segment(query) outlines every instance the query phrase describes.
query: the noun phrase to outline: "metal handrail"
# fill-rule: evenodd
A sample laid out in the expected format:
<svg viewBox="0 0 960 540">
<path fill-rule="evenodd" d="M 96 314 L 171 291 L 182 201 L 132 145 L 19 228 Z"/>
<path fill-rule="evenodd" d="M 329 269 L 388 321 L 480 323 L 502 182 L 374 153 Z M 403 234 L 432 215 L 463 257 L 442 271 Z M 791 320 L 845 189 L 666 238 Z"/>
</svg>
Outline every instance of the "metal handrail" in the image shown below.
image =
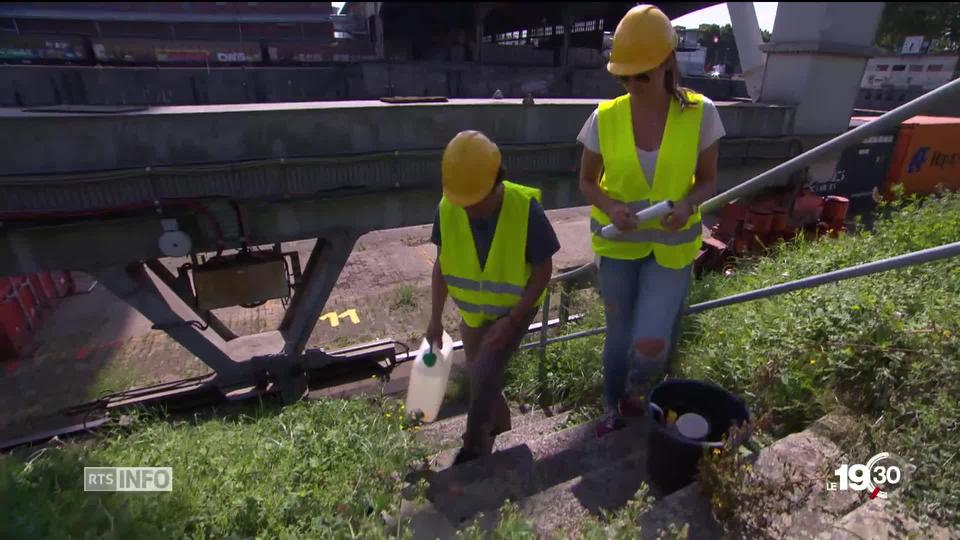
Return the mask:
<svg viewBox="0 0 960 540">
<path fill-rule="evenodd" d="M 957 79 L 912 100 L 876 118 L 871 121 L 821 144 L 706 201 L 701 207 L 701 213 L 708 213 L 739 197 L 746 195 L 766 186 L 772 182 L 808 167 L 828 154 L 844 150 L 857 144 L 867 137 L 879 133 L 920 113 L 939 102 L 953 96 L 960 98 L 960 79 Z M 575 270 L 555 276 L 550 282 L 559 282 L 574 276 L 579 276 L 594 268 L 595 264 L 590 262 Z"/>
<path fill-rule="evenodd" d="M 690 306 L 683 311 L 683 315 L 691 315 L 718 308 L 764 298 L 768 298 L 786 293 L 863 276 L 881 273 L 891 270 L 942 260 L 960 255 L 960 241 L 936 247 L 917 251 L 881 260 L 845 268 L 784 283 L 700 303 Z M 521 349 L 544 347 L 549 344 L 600 334 L 605 331 L 605 327 L 599 327 L 522 345 Z"/>
</svg>

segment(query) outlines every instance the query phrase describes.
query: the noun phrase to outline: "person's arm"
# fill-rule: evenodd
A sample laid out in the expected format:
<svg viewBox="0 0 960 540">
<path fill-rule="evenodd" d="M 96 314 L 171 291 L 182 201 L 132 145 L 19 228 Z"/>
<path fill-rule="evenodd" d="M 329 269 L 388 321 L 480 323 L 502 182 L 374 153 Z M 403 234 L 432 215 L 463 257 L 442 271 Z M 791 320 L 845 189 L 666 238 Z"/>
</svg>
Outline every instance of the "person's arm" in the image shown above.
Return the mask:
<svg viewBox="0 0 960 540">
<path fill-rule="evenodd" d="M 627 205 L 608 196 L 601 190 L 599 184 L 603 169 L 603 160 L 602 155 L 592 151 L 585 147 L 582 153 L 579 180 L 580 189 L 588 203 L 598 208 L 610 217 L 611 221 L 621 230 L 631 230 L 636 228 L 637 222 L 634 214 Z"/>
<path fill-rule="evenodd" d="M 673 211 L 662 219 L 662 223 L 668 230 L 678 230 L 684 227 L 691 216 L 699 207 L 716 193 L 719 141 L 716 141 L 701 152 L 698 158 L 695 174 L 695 183 L 687 197 L 676 203 Z"/>
<path fill-rule="evenodd" d="M 439 343 L 441 340 L 443 331 L 442 320 L 443 310 L 448 294 L 448 289 L 442 274 L 439 259 L 439 246 L 438 248 L 438 255 L 433 268 L 431 282 L 431 316 L 427 331 L 425 336 L 430 344 Z"/>
<path fill-rule="evenodd" d="M 715 195 L 717 182 L 718 168 L 719 140 L 702 151 L 698 159 L 695 176 L 695 184 L 689 195 L 684 199 L 686 201 L 698 207 Z"/>
<path fill-rule="evenodd" d="M 552 258 L 549 258 L 544 261 L 532 267 L 532 273 L 525 287 L 524 292 L 520 300 L 509 313 L 509 317 L 513 325 L 519 330 L 525 330 L 524 326 L 528 319 L 529 314 L 533 310 L 535 303 L 548 285 L 552 275 Z"/>
</svg>

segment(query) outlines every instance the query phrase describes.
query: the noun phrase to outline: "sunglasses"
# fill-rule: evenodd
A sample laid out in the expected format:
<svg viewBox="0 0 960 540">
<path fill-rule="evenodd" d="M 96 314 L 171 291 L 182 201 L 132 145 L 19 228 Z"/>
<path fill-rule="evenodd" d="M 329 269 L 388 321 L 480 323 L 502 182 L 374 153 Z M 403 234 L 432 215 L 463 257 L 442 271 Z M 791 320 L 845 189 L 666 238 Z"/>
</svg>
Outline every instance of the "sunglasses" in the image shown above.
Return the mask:
<svg viewBox="0 0 960 540">
<path fill-rule="evenodd" d="M 646 83 L 650 81 L 649 75 L 645 73 L 630 75 L 620 75 L 616 77 L 621 83 L 626 84 L 632 80 L 640 82 Z"/>
</svg>

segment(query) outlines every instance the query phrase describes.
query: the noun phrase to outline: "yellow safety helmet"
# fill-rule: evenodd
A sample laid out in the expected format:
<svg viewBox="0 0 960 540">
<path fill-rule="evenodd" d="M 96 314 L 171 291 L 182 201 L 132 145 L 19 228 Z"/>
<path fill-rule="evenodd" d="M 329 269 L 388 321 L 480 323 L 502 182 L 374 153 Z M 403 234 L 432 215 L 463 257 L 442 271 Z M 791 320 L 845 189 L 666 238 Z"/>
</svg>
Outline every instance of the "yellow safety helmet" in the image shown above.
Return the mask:
<svg viewBox="0 0 960 540">
<path fill-rule="evenodd" d="M 676 34 L 670 21 L 662 11 L 653 5 L 643 4 L 631 8 L 620 21 L 615 31 L 607 69 L 612 75 L 636 75 L 652 70 L 664 62 L 677 45 Z"/>
<path fill-rule="evenodd" d="M 501 162 L 501 154 L 497 145 L 479 131 L 467 130 L 459 133 L 447 144 L 442 159 L 442 176 L 443 194 L 452 204 L 463 207 L 470 206 L 483 200 L 494 187 Z"/>
</svg>

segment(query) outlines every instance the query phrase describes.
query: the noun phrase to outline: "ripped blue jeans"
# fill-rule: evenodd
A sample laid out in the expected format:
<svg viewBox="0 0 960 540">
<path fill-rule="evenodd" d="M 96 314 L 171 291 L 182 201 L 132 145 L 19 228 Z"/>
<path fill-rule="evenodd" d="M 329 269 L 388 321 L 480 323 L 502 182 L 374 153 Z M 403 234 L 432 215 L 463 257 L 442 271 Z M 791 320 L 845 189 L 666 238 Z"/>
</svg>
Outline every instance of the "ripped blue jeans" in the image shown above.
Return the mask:
<svg viewBox="0 0 960 540">
<path fill-rule="evenodd" d="M 679 316 L 688 292 L 692 275 L 691 265 L 677 271 L 660 266 L 652 254 L 642 259 L 624 260 L 600 257 L 598 274 L 600 294 L 604 303 L 606 320 L 606 337 L 603 354 L 604 384 L 604 405 L 607 412 L 616 411 L 621 397 L 643 392 L 652 379 L 666 369 L 670 353 L 675 344 Z"/>
</svg>

